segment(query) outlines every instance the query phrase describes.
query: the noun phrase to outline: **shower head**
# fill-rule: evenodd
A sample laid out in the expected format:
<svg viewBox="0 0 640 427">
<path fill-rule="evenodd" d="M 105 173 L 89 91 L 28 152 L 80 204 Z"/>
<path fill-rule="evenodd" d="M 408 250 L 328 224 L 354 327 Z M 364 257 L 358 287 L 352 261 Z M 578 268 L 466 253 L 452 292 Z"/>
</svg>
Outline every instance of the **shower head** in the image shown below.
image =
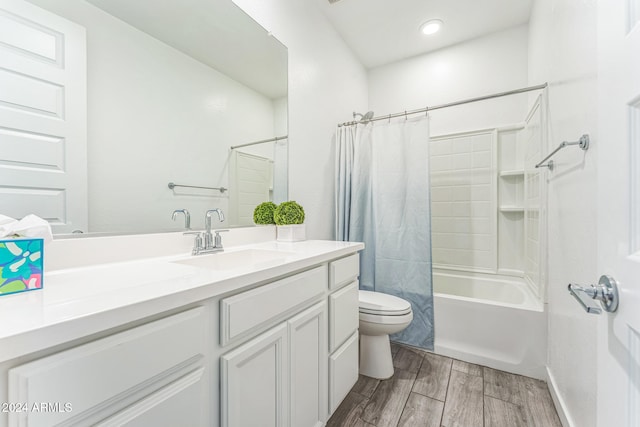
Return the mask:
<svg viewBox="0 0 640 427">
<path fill-rule="evenodd" d="M 366 112 L 364 115 L 359 113 L 354 112 L 353 115 L 354 120 L 357 117 L 355 116 L 360 116 L 360 118 L 359 122 L 362 123 L 368 123 L 373 117 L 375 112 L 371 111 Z"/>
</svg>

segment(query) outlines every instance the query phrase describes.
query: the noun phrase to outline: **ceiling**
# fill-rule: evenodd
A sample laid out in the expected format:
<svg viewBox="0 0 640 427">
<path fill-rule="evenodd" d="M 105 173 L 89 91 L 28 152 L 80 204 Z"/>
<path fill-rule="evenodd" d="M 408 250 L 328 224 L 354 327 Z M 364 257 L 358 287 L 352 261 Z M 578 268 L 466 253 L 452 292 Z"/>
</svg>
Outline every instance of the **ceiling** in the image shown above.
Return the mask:
<svg viewBox="0 0 640 427">
<path fill-rule="evenodd" d="M 372 68 L 439 49 L 498 31 L 528 23 L 533 0 L 341 0 L 331 3 L 327 0 L 314 0 L 337 31 L 366 68 Z M 431 36 L 425 36 L 418 30 L 421 24 L 432 19 L 440 19 L 445 23 L 441 31 Z"/>
<path fill-rule="evenodd" d="M 278 98 L 287 96 L 287 49 L 239 8 L 229 0 L 86 0 L 103 10 L 182 52 L 214 68 L 241 83 L 270 98 Z"/>
</svg>

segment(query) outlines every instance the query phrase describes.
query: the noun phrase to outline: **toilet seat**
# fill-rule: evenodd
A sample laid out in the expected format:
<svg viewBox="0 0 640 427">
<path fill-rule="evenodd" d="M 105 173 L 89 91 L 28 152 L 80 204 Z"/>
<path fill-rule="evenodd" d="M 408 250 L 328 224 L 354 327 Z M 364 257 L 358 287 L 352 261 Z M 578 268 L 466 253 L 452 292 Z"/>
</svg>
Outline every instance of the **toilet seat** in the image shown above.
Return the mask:
<svg viewBox="0 0 640 427">
<path fill-rule="evenodd" d="M 376 292 L 360 290 L 359 293 L 359 311 L 361 315 L 384 316 L 404 316 L 412 312 L 411 305 L 408 301 L 392 295 Z"/>
<path fill-rule="evenodd" d="M 410 310 L 408 313 L 401 315 L 385 315 L 371 314 L 360 312 L 359 315 L 359 321 L 373 324 L 386 325 L 395 325 L 406 324 L 410 323 L 413 318 L 413 314 Z"/>
</svg>

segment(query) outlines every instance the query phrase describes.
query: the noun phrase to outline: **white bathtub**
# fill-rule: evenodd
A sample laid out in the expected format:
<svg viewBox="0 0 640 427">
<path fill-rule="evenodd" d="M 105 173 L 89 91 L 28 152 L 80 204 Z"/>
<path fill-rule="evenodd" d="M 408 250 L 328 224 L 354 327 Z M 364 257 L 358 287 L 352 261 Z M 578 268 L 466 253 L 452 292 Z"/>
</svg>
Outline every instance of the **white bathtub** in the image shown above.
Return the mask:
<svg viewBox="0 0 640 427">
<path fill-rule="evenodd" d="M 444 355 L 469 362 L 475 363 L 510 372 L 541 379 L 545 379 L 546 343 L 546 314 L 543 309 L 543 304 L 537 300 L 521 279 L 513 277 L 465 274 L 456 272 L 433 271 L 434 295 L 435 352 Z"/>
</svg>

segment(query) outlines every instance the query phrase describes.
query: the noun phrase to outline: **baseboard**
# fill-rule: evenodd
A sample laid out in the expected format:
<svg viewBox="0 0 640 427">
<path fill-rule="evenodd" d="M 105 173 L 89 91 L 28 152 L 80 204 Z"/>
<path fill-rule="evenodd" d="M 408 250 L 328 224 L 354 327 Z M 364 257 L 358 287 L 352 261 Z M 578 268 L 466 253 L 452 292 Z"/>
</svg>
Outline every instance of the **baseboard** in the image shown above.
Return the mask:
<svg viewBox="0 0 640 427">
<path fill-rule="evenodd" d="M 546 369 L 547 385 L 553 401 L 557 412 L 563 427 L 576 427 L 572 420 L 570 416 L 563 398 L 562 398 L 558 392 L 557 384 L 553 375 L 550 371 L 548 367 Z"/>
</svg>

